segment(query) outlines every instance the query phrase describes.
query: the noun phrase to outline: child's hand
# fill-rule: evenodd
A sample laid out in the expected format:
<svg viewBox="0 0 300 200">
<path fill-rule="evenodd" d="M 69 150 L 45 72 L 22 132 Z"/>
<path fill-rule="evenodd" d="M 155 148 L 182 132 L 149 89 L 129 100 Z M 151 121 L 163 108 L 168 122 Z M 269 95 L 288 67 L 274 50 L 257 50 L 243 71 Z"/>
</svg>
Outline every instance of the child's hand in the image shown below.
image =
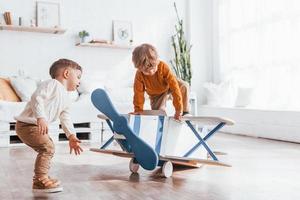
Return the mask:
<svg viewBox="0 0 300 200">
<path fill-rule="evenodd" d="M 176 111 L 174 115 L 174 119 L 180 121 L 181 121 L 182 116 L 180 111 Z"/>
<path fill-rule="evenodd" d="M 47 121 L 43 118 L 39 118 L 37 119 L 38 133 L 43 135 L 45 134 L 48 134 L 48 126 Z"/>
<path fill-rule="evenodd" d="M 81 143 L 81 142 L 73 133 L 70 137 L 69 135 L 69 140 L 70 154 L 72 154 L 73 149 L 75 154 L 76 155 L 80 155 L 81 152 L 83 152 L 83 150 L 80 146 L 79 143 Z"/>
</svg>

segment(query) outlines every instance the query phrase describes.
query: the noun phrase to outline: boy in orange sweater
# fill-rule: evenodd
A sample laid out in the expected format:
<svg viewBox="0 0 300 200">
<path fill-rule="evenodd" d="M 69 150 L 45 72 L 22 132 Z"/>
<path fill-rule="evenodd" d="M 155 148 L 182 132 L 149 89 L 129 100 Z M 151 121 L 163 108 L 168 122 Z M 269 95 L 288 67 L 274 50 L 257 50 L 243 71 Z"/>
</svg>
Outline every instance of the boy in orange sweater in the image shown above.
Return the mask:
<svg viewBox="0 0 300 200">
<path fill-rule="evenodd" d="M 132 61 L 137 69 L 134 82 L 134 96 L 133 100 L 134 108 L 134 114 L 139 114 L 143 112 L 143 107 L 145 99 L 144 96 L 144 91 L 150 96 L 151 110 L 165 110 L 167 100 L 171 94 L 173 98 L 173 103 L 175 110 L 174 118 L 177 120 L 180 120 L 182 115 L 189 113 L 188 96 L 189 89 L 189 85 L 185 82 L 181 80 L 176 78 L 166 63 L 158 60 L 158 55 L 155 47 L 149 44 L 142 44 L 134 49 L 132 57 Z"/>
</svg>

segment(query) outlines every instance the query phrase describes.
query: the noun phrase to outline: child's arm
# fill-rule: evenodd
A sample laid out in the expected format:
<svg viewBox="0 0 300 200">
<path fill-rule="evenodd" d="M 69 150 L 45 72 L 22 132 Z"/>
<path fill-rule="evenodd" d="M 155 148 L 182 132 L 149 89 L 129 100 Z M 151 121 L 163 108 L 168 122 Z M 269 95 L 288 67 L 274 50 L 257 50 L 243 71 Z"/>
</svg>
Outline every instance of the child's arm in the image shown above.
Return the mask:
<svg viewBox="0 0 300 200">
<path fill-rule="evenodd" d="M 145 100 L 144 96 L 145 88 L 140 76 L 141 75 L 137 72 L 135 76 L 134 85 L 134 95 L 133 99 L 134 109 L 134 113 L 137 114 L 143 111 L 143 108 Z"/>
<path fill-rule="evenodd" d="M 44 112 L 45 104 L 44 106 L 45 99 L 46 99 L 51 95 L 52 95 L 55 89 L 55 87 L 51 81 L 49 84 L 46 84 L 41 86 L 32 94 L 30 103 L 32 111 L 37 120 L 38 132 L 41 134 L 48 134 L 48 123 L 46 119 L 45 110 Z"/>
<path fill-rule="evenodd" d="M 177 80 L 175 76 L 171 71 L 167 65 L 165 64 L 163 72 L 165 78 L 169 85 L 173 99 L 173 103 L 175 110 L 174 118 L 177 120 L 180 120 L 182 113 L 183 108 L 182 101 L 182 97 L 181 93 Z"/>
<path fill-rule="evenodd" d="M 43 118 L 45 119 L 46 117 L 44 109 L 44 102 L 45 100 L 51 92 L 49 87 L 44 86 L 44 87 L 39 88 L 32 94 L 30 104 L 31 104 L 31 108 L 36 119 Z"/>
<path fill-rule="evenodd" d="M 75 130 L 72 122 L 70 116 L 69 111 L 69 107 L 67 107 L 60 115 L 60 121 L 63 129 L 66 135 L 69 140 L 70 154 L 71 154 L 73 150 L 76 155 L 79 155 L 83 150 L 80 146 L 81 141 L 77 138 L 75 134 Z"/>
</svg>

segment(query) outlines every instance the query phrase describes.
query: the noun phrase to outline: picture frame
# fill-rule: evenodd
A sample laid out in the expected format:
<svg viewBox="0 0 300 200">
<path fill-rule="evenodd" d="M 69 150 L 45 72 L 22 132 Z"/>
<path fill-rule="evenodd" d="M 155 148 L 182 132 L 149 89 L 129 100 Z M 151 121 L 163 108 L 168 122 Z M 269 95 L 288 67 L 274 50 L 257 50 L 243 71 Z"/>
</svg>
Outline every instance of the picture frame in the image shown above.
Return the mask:
<svg viewBox="0 0 300 200">
<path fill-rule="evenodd" d="M 60 5 L 59 3 L 49 2 L 44 2 L 38 1 L 36 4 L 37 10 L 36 8 L 37 13 L 36 14 L 36 26 L 38 27 L 42 27 L 55 28 L 60 27 Z"/>
<path fill-rule="evenodd" d="M 132 28 L 132 24 L 130 21 L 114 20 L 113 21 L 113 42 L 114 44 L 123 45 L 128 45 L 132 44 L 133 38 Z"/>
</svg>

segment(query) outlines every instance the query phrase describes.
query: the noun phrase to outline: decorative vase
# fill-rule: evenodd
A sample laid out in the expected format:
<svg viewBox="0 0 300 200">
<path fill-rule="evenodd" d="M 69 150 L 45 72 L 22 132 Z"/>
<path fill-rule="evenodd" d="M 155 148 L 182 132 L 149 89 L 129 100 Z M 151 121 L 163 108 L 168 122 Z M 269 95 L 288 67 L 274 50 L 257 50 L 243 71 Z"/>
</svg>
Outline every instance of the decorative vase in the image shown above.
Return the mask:
<svg viewBox="0 0 300 200">
<path fill-rule="evenodd" d="M 86 41 L 86 37 L 81 37 L 81 43 L 85 43 Z"/>
</svg>

